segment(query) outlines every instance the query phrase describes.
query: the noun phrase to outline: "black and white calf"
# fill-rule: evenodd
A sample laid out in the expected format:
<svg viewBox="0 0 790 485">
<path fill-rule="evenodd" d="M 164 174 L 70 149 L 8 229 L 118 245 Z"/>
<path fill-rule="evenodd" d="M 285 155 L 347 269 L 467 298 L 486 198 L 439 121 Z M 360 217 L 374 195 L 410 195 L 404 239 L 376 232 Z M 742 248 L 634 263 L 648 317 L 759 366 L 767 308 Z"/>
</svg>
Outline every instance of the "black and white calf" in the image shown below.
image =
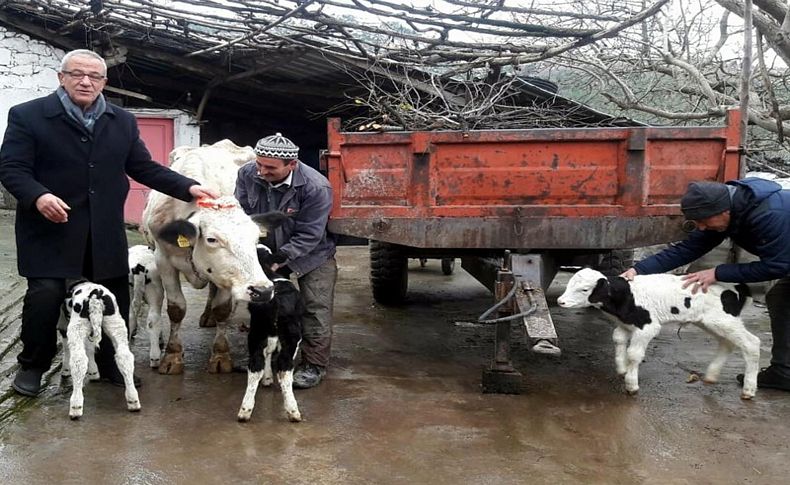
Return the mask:
<svg viewBox="0 0 790 485">
<path fill-rule="evenodd" d="M 750 298 L 748 286 L 720 283 L 710 286 L 706 294 L 700 291 L 693 295 L 690 287 L 684 289 L 681 276 L 667 274 L 639 275 L 631 282 L 619 277 L 607 277 L 595 270 L 585 268 L 576 273 L 569 281 L 566 290 L 558 299 L 560 307 L 577 308 L 592 306 L 600 309 L 617 323 L 612 337 L 615 343 L 615 361 L 618 374 L 624 375 L 626 392 L 634 395 L 638 390 L 638 369 L 649 343 L 660 331 L 662 323 L 693 324 L 714 336 L 719 342 L 718 353 L 707 369 L 703 381 L 709 383 L 715 383 L 728 356 L 734 348 L 739 348 L 745 361 L 744 383 L 741 395 L 741 399 L 751 399 L 756 393 L 760 348 L 760 340 L 746 329 L 739 315 Z"/>
<path fill-rule="evenodd" d="M 133 384 L 134 358 L 129 348 L 126 325 L 119 312 L 115 296 L 105 286 L 85 281 L 78 281 L 70 287 L 64 305 L 64 313 L 68 319 L 62 371 L 63 376 L 71 376 L 73 387 L 70 403 L 69 415 L 71 419 L 79 419 L 83 413 L 83 388 L 90 361 L 97 379 L 98 374 L 93 356 L 95 349 L 99 346 L 103 331 L 111 340 L 115 348 L 115 360 L 126 384 L 125 397 L 129 411 L 140 411 L 139 396 Z"/>
<path fill-rule="evenodd" d="M 170 325 L 162 325 L 161 315 L 164 296 L 164 287 L 156 264 L 154 251 L 145 245 L 135 245 L 129 249 L 130 282 L 132 289 L 129 324 L 129 333 L 130 337 L 135 334 L 139 322 L 144 320 L 149 338 L 149 353 L 150 367 L 155 368 L 159 366 L 161 355 L 160 342 L 165 343 L 169 340 Z"/>
<path fill-rule="evenodd" d="M 248 336 L 248 348 L 249 352 L 247 389 L 238 413 L 238 420 L 244 422 L 249 421 L 255 404 L 255 396 L 260 382 L 269 387 L 273 381 L 273 367 L 282 393 L 284 406 L 288 419 L 294 423 L 302 420 L 293 391 L 293 377 L 294 361 L 301 339 L 301 319 L 305 309 L 300 293 L 290 280 L 267 273 L 274 285 L 274 295 L 269 302 L 249 302 L 248 307 L 250 314 L 250 326 Z M 259 248 L 259 253 L 269 251 L 265 247 Z M 266 260 L 262 255 L 260 259 Z"/>
</svg>

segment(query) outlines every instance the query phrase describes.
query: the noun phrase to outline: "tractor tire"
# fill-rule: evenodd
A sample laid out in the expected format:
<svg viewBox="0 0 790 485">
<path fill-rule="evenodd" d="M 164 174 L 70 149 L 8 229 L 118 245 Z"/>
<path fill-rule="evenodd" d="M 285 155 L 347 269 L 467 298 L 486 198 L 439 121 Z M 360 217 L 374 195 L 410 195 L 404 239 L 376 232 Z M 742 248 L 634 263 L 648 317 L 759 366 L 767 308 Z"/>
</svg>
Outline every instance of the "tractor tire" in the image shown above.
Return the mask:
<svg viewBox="0 0 790 485">
<path fill-rule="evenodd" d="M 441 268 L 443 274 L 448 276 L 453 274 L 455 266 L 455 258 L 441 258 Z"/>
<path fill-rule="evenodd" d="M 375 301 L 384 305 L 399 305 L 405 300 L 408 286 L 408 259 L 400 246 L 377 241 L 370 241 L 370 275 L 372 292 Z"/>
</svg>

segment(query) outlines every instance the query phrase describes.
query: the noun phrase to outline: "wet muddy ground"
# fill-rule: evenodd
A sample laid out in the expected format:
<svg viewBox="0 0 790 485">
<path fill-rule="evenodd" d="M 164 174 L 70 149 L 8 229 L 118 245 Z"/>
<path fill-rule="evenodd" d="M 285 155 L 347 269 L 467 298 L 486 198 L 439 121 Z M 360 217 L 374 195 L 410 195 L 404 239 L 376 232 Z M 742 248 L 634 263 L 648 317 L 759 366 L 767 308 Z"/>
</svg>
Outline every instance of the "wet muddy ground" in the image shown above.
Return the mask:
<svg viewBox="0 0 790 485">
<path fill-rule="evenodd" d="M 112 484 L 219 483 L 359 484 L 378 483 L 484 484 L 549 483 L 572 484 L 787 484 L 790 394 L 761 390 L 753 402 L 740 401 L 735 375 L 742 370 L 742 358 L 733 354 L 716 386 L 685 382 L 690 372 L 702 372 L 714 354 L 715 343 L 698 329 L 666 328 L 652 344 L 640 373 L 640 394 L 628 398 L 614 370 L 610 324 L 593 310 L 563 310 L 554 304 L 569 273 L 561 273 L 548 293 L 563 353 L 553 358 L 528 353 L 523 330 L 513 326 L 514 365 L 525 374 L 523 395 L 493 395 L 480 393 L 481 372 L 493 354 L 493 329 L 472 323 L 492 303 L 490 294 L 458 267 L 453 276 L 444 276 L 436 259 L 422 269 L 416 260 L 411 262 L 409 303 L 397 309 L 375 305 L 369 292 L 367 248 L 340 248 L 333 361 L 327 380 L 317 388 L 295 393 L 305 421 L 293 425 L 285 419 L 279 392 L 272 388 L 260 388 L 251 422 L 239 424 L 235 418 L 246 384 L 246 374 L 212 375 L 205 372 L 213 330 L 196 327 L 205 296 L 191 290 L 185 337 L 186 372 L 179 376 L 162 376 L 147 368 L 147 340 L 139 336 L 132 346 L 143 385 L 139 390 L 143 410 L 135 415 L 125 410 L 122 389 L 94 382 L 86 386 L 85 417 L 74 423 L 67 418 L 70 388 L 62 386 L 56 371 L 43 395 L 34 400 L 13 396 L 5 402 L 8 412 L 0 427 L 0 474 L 3 483 L 108 483 Z M 770 339 L 764 308 L 754 307 L 748 315 L 749 328 L 763 340 L 763 364 L 768 363 Z M 235 358 L 241 364 L 245 355 L 244 334 L 234 332 Z"/>
</svg>

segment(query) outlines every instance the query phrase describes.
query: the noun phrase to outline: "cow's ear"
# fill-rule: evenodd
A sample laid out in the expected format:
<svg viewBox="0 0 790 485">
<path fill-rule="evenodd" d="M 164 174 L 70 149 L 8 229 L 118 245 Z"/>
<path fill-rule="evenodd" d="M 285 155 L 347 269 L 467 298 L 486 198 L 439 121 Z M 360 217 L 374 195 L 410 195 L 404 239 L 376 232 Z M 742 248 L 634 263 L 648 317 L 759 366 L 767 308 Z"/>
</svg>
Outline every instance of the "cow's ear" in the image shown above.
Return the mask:
<svg viewBox="0 0 790 485">
<path fill-rule="evenodd" d="M 605 278 L 601 278 L 597 280 L 596 285 L 593 290 L 588 297 L 588 301 L 592 303 L 603 302 L 609 299 L 609 281 Z"/>
<path fill-rule="evenodd" d="M 272 230 L 282 225 L 287 220 L 289 216 L 280 211 L 272 211 L 251 216 L 253 221 L 260 226 L 268 230 Z"/>
<path fill-rule="evenodd" d="M 182 247 L 194 247 L 198 232 L 197 226 L 191 222 L 186 220 L 174 220 L 161 228 L 158 235 L 158 238 L 170 244 Z"/>
</svg>

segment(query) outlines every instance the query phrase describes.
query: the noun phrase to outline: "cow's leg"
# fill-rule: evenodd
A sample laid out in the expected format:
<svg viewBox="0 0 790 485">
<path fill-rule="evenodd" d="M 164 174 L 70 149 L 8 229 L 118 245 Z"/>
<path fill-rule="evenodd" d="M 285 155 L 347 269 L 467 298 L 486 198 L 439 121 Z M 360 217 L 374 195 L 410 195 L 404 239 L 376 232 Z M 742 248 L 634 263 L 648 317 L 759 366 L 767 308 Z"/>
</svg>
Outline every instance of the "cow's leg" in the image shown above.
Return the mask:
<svg viewBox="0 0 790 485">
<path fill-rule="evenodd" d="M 760 344 L 759 338 L 754 335 L 745 328 L 741 320 L 736 318 L 729 318 L 713 325 L 706 325 L 705 329 L 723 339 L 727 340 L 731 345 L 740 349 L 745 362 L 744 380 L 741 395 L 742 399 L 751 399 L 755 395 L 757 388 L 757 376 L 759 368 Z"/>
<path fill-rule="evenodd" d="M 211 303 L 212 313 L 217 323 L 216 328 L 216 332 L 211 355 L 208 366 L 208 371 L 212 373 L 228 373 L 232 372 L 232 362 L 229 345 L 226 335 L 226 331 L 228 324 L 228 319 L 231 313 L 232 307 L 232 300 L 230 291 L 222 289 L 218 289 L 214 299 Z"/>
<path fill-rule="evenodd" d="M 137 391 L 134 385 L 133 379 L 134 367 L 134 357 L 129 348 L 126 326 L 122 317 L 117 313 L 113 315 L 105 316 L 103 322 L 103 327 L 104 331 L 111 340 L 115 349 L 115 360 L 118 368 L 123 376 L 125 385 L 125 395 L 128 411 L 139 411 L 141 407 Z"/>
<path fill-rule="evenodd" d="M 216 299 L 217 289 L 216 285 L 212 283 L 209 283 L 209 292 L 205 307 L 203 312 L 200 317 L 199 324 L 200 327 L 214 327 L 217 325 L 217 321 L 212 311 L 212 305 L 215 299 Z"/>
<path fill-rule="evenodd" d="M 627 357 L 625 379 L 625 384 L 626 392 L 630 395 L 635 395 L 638 391 L 639 387 L 638 382 L 638 370 L 650 341 L 659 333 L 661 328 L 659 324 L 654 323 L 646 325 L 641 329 L 637 329 L 633 331 L 626 353 Z"/>
<path fill-rule="evenodd" d="M 255 372 L 248 368 L 248 375 L 247 386 L 243 401 L 239 410 L 237 418 L 239 422 L 246 422 L 250 420 L 255 404 L 255 397 L 259 383 L 263 375 L 263 370 L 255 371 Z"/>
<path fill-rule="evenodd" d="M 69 416 L 73 420 L 79 419 L 83 414 L 83 407 L 84 401 L 83 388 L 88 368 L 88 359 L 85 347 L 87 328 L 88 324 L 87 319 L 81 319 L 75 312 L 70 319 L 67 331 L 67 337 L 69 348 L 69 364 L 71 372 L 72 382 L 72 392 L 70 400 Z"/>
<path fill-rule="evenodd" d="M 70 365 L 70 352 L 68 344 L 68 339 L 67 335 L 65 331 L 59 330 L 61 332 L 61 344 L 63 351 L 62 363 L 61 370 L 61 377 L 66 378 L 70 378 L 71 374 Z"/>
<path fill-rule="evenodd" d="M 615 344 L 615 361 L 617 374 L 621 376 L 625 376 L 627 368 L 626 366 L 627 358 L 627 347 L 630 336 L 630 332 L 620 326 L 616 326 L 613 332 L 613 340 Z"/>
<path fill-rule="evenodd" d="M 186 302 L 181 287 L 178 271 L 168 264 L 162 264 L 157 258 L 157 262 L 165 292 L 167 296 L 167 313 L 170 320 L 170 334 L 164 356 L 160 361 L 159 368 L 159 374 L 182 374 L 184 369 L 183 354 L 183 348 L 179 333 L 180 326 L 186 313 Z"/>
<path fill-rule="evenodd" d="M 268 336 L 266 346 L 263 350 L 264 364 L 262 382 L 263 385 L 268 387 L 273 383 L 272 362 L 272 354 L 276 351 L 279 340 L 276 336 Z"/>
<path fill-rule="evenodd" d="M 160 344 L 160 340 L 165 342 L 169 341 L 165 335 L 169 336 L 169 325 L 162 325 L 161 312 L 164 296 L 164 290 L 160 282 L 146 285 L 145 298 L 148 303 L 148 311 L 146 319 L 146 324 L 149 337 L 149 357 L 150 367 L 155 368 L 159 367 L 161 355 Z"/>
</svg>

